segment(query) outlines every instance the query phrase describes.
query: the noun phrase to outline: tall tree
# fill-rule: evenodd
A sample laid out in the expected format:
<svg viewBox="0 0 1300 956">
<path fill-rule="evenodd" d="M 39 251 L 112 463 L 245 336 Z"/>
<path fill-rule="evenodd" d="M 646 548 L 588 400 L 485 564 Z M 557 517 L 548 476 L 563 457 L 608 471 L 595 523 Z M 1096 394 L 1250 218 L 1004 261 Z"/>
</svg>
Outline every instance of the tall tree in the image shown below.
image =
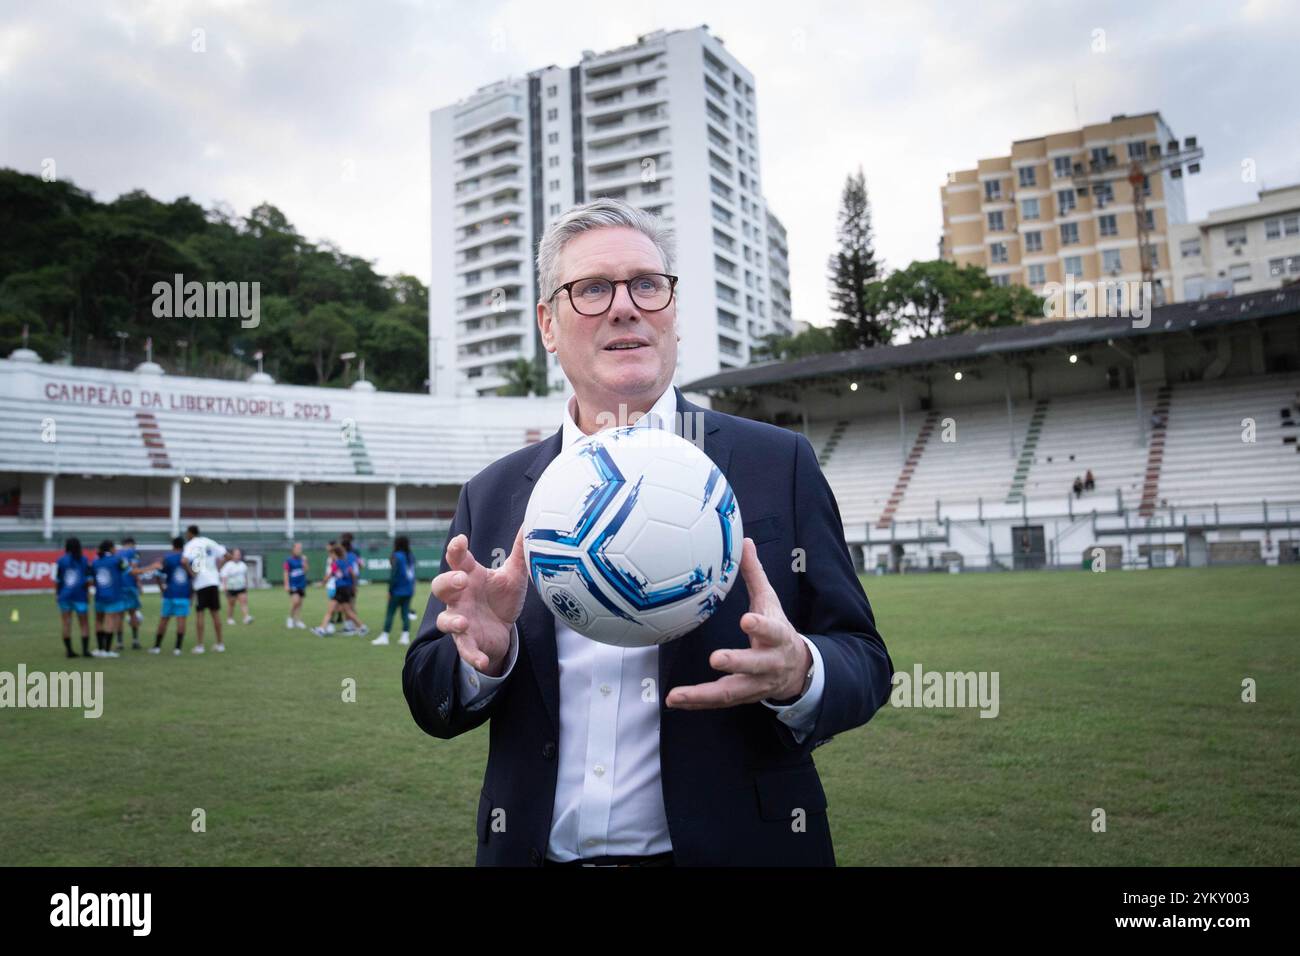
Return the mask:
<svg viewBox="0 0 1300 956">
<path fill-rule="evenodd" d="M 834 312 L 839 316 L 837 323 L 839 337 L 846 347 L 869 347 L 890 343 L 894 330 L 880 316 L 879 304 L 871 294 L 870 284 L 878 278 L 881 268 L 874 254 L 870 203 L 863 171 L 860 167 L 857 173 L 848 175 L 842 192 L 837 231 L 838 250 L 830 256 L 828 265 L 831 298 Z"/>
</svg>

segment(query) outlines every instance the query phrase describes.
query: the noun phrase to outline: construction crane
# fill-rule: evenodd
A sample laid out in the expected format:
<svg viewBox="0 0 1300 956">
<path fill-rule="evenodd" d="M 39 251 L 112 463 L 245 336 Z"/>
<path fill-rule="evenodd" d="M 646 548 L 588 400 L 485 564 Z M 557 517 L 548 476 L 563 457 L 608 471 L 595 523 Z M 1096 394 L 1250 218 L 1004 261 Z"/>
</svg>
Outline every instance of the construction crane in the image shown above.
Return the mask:
<svg viewBox="0 0 1300 956">
<path fill-rule="evenodd" d="M 1150 255 L 1150 233 L 1146 205 L 1146 186 L 1150 177 L 1168 171 L 1172 179 L 1181 179 L 1185 167 L 1188 174 L 1199 173 L 1204 151 L 1198 146 L 1196 137 L 1186 137 L 1181 148 L 1177 139 L 1169 139 L 1162 153 L 1160 143 L 1151 144 L 1142 155 L 1133 157 L 1125 167 L 1107 148 L 1098 159 L 1096 153 L 1086 166 L 1078 162 L 1073 164 L 1072 179 L 1078 194 L 1094 196 L 1094 208 L 1104 208 L 1108 197 L 1114 197 L 1113 183 L 1125 177 L 1131 186 L 1143 287 L 1153 289 L 1153 304 L 1161 304 L 1163 290 L 1154 285 L 1155 266 Z"/>
</svg>

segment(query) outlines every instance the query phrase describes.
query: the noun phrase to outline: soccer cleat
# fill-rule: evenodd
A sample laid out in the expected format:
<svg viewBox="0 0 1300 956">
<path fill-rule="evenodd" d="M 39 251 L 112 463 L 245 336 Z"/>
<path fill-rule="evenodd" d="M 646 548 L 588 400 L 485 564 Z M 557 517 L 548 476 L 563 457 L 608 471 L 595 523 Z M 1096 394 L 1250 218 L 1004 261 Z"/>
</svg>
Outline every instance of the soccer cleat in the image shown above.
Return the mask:
<svg viewBox="0 0 1300 956">
<path fill-rule="evenodd" d="M 79 656 L 70 649 L 67 649 L 65 657 L 70 658 L 75 658 Z"/>
<path fill-rule="evenodd" d="M 173 655 L 176 656 L 181 656 L 182 652 L 180 648 L 175 648 L 173 651 Z"/>
<path fill-rule="evenodd" d="M 225 644 L 220 642 L 214 645 L 214 651 L 219 652 L 224 652 L 226 649 Z"/>
<path fill-rule="evenodd" d="M 301 620 L 295 620 L 294 626 L 299 629 L 307 629 L 307 625 Z"/>
<path fill-rule="evenodd" d="M 161 653 L 161 648 L 156 646 L 154 647 L 148 648 L 147 652 L 153 655 L 157 655 Z"/>
<path fill-rule="evenodd" d="M 367 625 L 362 624 L 360 628 L 355 632 L 360 636 L 364 636 L 369 633 L 369 629 Z"/>
<path fill-rule="evenodd" d="M 196 645 L 192 650 L 192 654 L 201 654 L 205 653 L 205 647 L 202 645 Z"/>
<path fill-rule="evenodd" d="M 285 627 L 290 630 L 294 629 L 295 623 L 292 617 L 287 617 Z"/>
<path fill-rule="evenodd" d="M 325 626 L 325 633 L 332 636 L 335 632 L 335 628 L 332 623 Z"/>
<path fill-rule="evenodd" d="M 132 650 L 141 650 L 141 645 L 139 641 L 135 640 L 132 644 Z"/>
<path fill-rule="evenodd" d="M 228 617 L 227 622 L 227 624 L 232 626 L 236 624 L 236 620 L 232 617 Z"/>
<path fill-rule="evenodd" d="M 243 624 L 247 625 L 252 623 L 254 619 L 251 615 L 246 615 L 243 620 Z"/>
<path fill-rule="evenodd" d="M 103 656 L 110 658 L 119 658 L 120 654 L 115 651 L 106 651 Z"/>
<path fill-rule="evenodd" d="M 404 630 L 398 643 L 401 645 L 410 645 L 410 637 L 409 632 L 405 631 Z"/>
<path fill-rule="evenodd" d="M 387 646 L 389 643 L 389 637 L 387 632 L 382 632 L 378 637 L 369 643 L 373 646 Z"/>
<path fill-rule="evenodd" d="M 418 615 L 414 612 L 408 612 L 408 620 L 416 620 Z"/>
<path fill-rule="evenodd" d="M 311 628 L 311 632 L 321 637 L 327 637 L 331 632 L 321 627 L 318 626 Z"/>
</svg>

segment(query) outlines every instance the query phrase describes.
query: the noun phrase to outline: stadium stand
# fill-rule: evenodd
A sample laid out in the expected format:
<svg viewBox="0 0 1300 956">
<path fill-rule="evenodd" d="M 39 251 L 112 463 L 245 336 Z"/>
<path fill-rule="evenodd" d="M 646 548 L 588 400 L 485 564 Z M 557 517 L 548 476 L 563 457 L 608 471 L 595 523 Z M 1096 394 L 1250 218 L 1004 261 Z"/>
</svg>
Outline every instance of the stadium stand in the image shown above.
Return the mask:
<svg viewBox="0 0 1300 956">
<path fill-rule="evenodd" d="M 719 408 L 806 431 L 840 504 L 847 539 L 864 568 L 1079 567 L 1098 547 L 1119 555 L 1127 568 L 1204 560 L 1300 561 L 1300 288 L 1155 308 L 1147 321 L 1101 318 L 1042 323 L 727 370 L 685 386 L 717 397 Z M 1096 486 L 1076 496 L 1072 485 L 1092 471 Z"/>
</svg>

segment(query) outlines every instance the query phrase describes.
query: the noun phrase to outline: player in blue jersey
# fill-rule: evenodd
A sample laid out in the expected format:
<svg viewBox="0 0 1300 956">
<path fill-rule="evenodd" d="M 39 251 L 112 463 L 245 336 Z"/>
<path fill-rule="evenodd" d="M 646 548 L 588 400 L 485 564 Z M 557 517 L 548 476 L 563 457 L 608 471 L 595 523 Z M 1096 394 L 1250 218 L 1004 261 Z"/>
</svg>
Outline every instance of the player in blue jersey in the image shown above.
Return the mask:
<svg viewBox="0 0 1300 956">
<path fill-rule="evenodd" d="M 90 563 L 83 553 L 79 539 L 72 537 L 65 542 L 65 554 L 58 560 L 53 576 L 57 594 L 57 601 L 62 619 L 62 638 L 68 658 L 79 657 L 73 650 L 71 642 L 71 620 L 74 613 L 78 616 L 81 636 L 82 656 L 89 657 L 88 586 L 91 572 Z"/>
<path fill-rule="evenodd" d="M 368 627 L 359 619 L 352 605 L 352 597 L 357 567 L 341 544 L 335 544 L 332 549 L 332 553 L 327 580 L 334 584 L 334 592 L 320 626 L 312 629 L 315 634 L 323 637 L 333 633 L 333 626 L 330 622 L 331 616 L 337 611 L 341 612 L 349 622 L 354 624 L 355 632 L 363 635 L 368 633 Z"/>
<path fill-rule="evenodd" d="M 116 634 L 116 651 L 123 651 L 123 627 L 129 622 L 133 635 L 132 649 L 139 650 L 141 646 L 139 640 L 139 630 L 142 620 L 139 587 L 137 577 L 139 570 L 139 559 L 134 537 L 127 537 L 122 541 L 123 547 L 116 552 L 126 566 L 124 570 L 122 596 L 122 613 Z"/>
<path fill-rule="evenodd" d="M 91 656 L 113 658 L 120 656 L 111 649 L 113 636 L 119 628 L 122 609 L 123 571 L 123 562 L 115 552 L 114 542 L 106 539 L 99 545 L 97 558 L 91 565 L 94 592 L 96 634 L 98 648 Z"/>
<path fill-rule="evenodd" d="M 301 617 L 301 611 L 308 583 L 309 567 L 301 542 L 295 542 L 292 547 L 291 554 L 284 562 L 283 566 L 285 591 L 290 595 L 290 611 L 286 621 L 286 629 L 300 628 L 305 630 L 306 626 Z"/>
<path fill-rule="evenodd" d="M 383 631 L 371 644 L 375 646 L 386 646 L 389 642 L 389 631 L 394 614 L 398 613 L 402 631 L 399 644 L 407 646 L 410 642 L 408 618 L 415 582 L 415 564 L 410 548 L 409 537 L 400 536 L 395 539 L 395 547 L 390 559 L 389 595 Z"/>
<path fill-rule="evenodd" d="M 150 566 L 147 570 L 159 572 L 162 599 L 161 614 L 157 629 L 155 645 L 149 649 L 149 654 L 160 654 L 170 618 L 176 617 L 176 643 L 173 655 L 180 656 L 190 608 L 192 591 L 192 575 L 190 565 L 185 559 L 183 553 L 185 542 L 180 536 L 172 540 L 172 552 Z"/>
</svg>

